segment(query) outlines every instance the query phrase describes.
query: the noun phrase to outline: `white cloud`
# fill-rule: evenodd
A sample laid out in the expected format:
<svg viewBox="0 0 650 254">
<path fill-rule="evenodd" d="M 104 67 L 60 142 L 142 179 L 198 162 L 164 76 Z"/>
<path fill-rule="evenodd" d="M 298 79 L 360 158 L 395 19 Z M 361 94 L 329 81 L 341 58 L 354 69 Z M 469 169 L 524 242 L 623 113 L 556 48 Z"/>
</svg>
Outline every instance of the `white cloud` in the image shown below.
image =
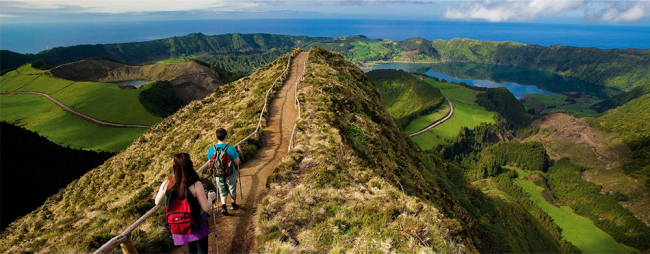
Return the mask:
<svg viewBox="0 0 650 254">
<path fill-rule="evenodd" d="M 29 10 L 49 10 L 54 11 L 72 6 L 79 9 L 80 12 L 101 13 L 116 13 L 139 12 L 181 11 L 216 9 L 236 9 L 254 7 L 260 5 L 255 1 L 194 0 L 189 1 L 185 0 L 22 0 L 18 1 L 3 2 L 3 7 L 11 7 Z"/>
<path fill-rule="evenodd" d="M 475 19 L 484 20 L 492 22 L 497 22 L 513 20 L 520 21 L 532 20 L 541 17 L 551 17 L 563 12 L 578 9 L 586 3 L 582 0 L 541 0 L 519 1 L 512 0 L 502 1 L 494 1 L 486 0 L 475 2 L 466 2 L 452 8 L 448 8 L 444 16 L 446 19 Z"/>
<path fill-rule="evenodd" d="M 594 22 L 605 22 L 624 23 L 628 23 L 635 22 L 645 17 L 650 16 L 650 2 L 632 2 L 624 5 L 614 4 L 608 8 L 603 10 L 595 15 L 587 15 L 586 20 Z"/>
</svg>

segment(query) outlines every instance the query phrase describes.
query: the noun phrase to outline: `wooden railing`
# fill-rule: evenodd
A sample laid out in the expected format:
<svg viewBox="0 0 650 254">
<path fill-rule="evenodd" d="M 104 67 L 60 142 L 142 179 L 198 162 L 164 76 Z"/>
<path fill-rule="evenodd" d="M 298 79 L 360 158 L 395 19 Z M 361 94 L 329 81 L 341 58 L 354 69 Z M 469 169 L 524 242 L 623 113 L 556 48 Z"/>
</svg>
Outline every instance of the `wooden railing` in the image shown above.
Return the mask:
<svg viewBox="0 0 650 254">
<path fill-rule="evenodd" d="M 137 220 L 121 233 L 110 240 L 99 248 L 93 253 L 97 254 L 110 253 L 119 244 L 124 254 L 137 253 L 129 236 L 131 232 L 157 211 L 157 210 L 165 206 L 161 204 L 155 206 Z M 292 57 L 303 50 L 297 48 L 289 56 L 285 69 L 274 81 L 271 87 L 267 91 L 265 98 L 265 102 L 256 128 L 252 133 L 241 140 L 233 146 L 237 146 L 256 135 L 261 127 L 262 120 L 267 108 L 269 95 L 272 90 L 276 85 L 278 83 L 284 82 L 284 78 L 287 77 L 291 64 Z M 209 160 L 197 170 L 197 174 L 199 174 L 209 166 Z"/>
<path fill-rule="evenodd" d="M 299 82 L 303 79 L 304 79 L 304 75 L 306 71 L 307 66 L 307 62 L 309 58 L 309 55 L 311 51 L 311 47 L 306 58 L 304 62 L 303 69 L 303 71 L 298 79 L 295 84 L 295 93 L 294 91 L 295 97 L 295 102 L 298 108 L 298 114 L 297 119 L 300 119 L 301 113 L 301 109 L 300 102 L 298 98 L 298 95 L 297 90 Z M 289 152 L 294 146 L 296 129 L 297 129 L 297 120 L 294 125 L 290 139 L 290 142 L 288 148 Z"/>
</svg>

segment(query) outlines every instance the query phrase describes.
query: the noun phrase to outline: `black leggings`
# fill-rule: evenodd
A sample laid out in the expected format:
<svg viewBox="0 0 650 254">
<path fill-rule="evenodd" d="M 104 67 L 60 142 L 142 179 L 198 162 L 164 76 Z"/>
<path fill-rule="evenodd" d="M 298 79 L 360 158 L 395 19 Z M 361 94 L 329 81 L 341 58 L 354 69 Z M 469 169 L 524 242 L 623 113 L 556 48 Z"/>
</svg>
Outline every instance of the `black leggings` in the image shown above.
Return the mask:
<svg viewBox="0 0 650 254">
<path fill-rule="evenodd" d="M 188 252 L 191 253 L 208 253 L 208 236 L 205 237 L 199 240 L 187 243 Z"/>
</svg>

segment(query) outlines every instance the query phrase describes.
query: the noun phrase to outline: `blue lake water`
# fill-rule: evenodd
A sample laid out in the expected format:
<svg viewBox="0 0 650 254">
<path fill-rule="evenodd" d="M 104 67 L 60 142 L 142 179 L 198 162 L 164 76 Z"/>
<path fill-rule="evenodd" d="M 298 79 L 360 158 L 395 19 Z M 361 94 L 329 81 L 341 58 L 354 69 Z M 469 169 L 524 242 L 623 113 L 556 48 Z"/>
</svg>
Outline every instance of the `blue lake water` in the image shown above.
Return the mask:
<svg viewBox="0 0 650 254">
<path fill-rule="evenodd" d="M 144 41 L 184 35 L 196 32 L 207 34 L 242 33 L 263 33 L 335 37 L 349 35 L 365 35 L 370 38 L 402 40 L 414 37 L 422 37 L 429 40 L 441 39 L 468 38 L 480 40 L 511 41 L 547 46 L 555 44 L 569 46 L 606 48 L 650 48 L 650 26 L 609 25 L 565 24 L 510 23 L 443 21 L 359 20 L 177 20 L 171 21 L 104 22 L 29 24 L 1 24 L 0 35 L 0 49 L 10 50 L 22 53 L 36 53 L 49 48 L 85 44 L 100 44 Z"/>
<path fill-rule="evenodd" d="M 112 82 L 110 83 L 114 83 L 120 85 L 130 85 L 135 87 L 138 88 L 152 81 L 144 80 L 127 80 L 129 81 L 124 81 Z"/>
<path fill-rule="evenodd" d="M 621 91 L 582 81 L 576 78 L 568 77 L 553 73 L 530 69 L 510 66 L 468 63 L 450 62 L 451 63 L 433 64 L 386 63 L 381 63 L 364 70 L 367 72 L 374 69 L 398 69 L 410 72 L 422 73 L 430 76 L 449 81 L 464 82 L 473 86 L 494 88 L 495 87 L 505 87 L 517 98 L 523 98 L 523 94 L 542 93 L 565 93 L 580 92 L 601 99 L 605 99 Z"/>
</svg>

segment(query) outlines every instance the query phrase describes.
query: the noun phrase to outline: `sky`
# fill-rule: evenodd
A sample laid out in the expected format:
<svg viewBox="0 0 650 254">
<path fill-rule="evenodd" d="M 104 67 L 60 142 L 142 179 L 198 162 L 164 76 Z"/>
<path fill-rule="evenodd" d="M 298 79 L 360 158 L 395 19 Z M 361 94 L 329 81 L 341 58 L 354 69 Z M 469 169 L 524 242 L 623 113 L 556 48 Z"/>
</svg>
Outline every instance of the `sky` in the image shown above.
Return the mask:
<svg viewBox="0 0 650 254">
<path fill-rule="evenodd" d="M 457 0 L 453 1 L 429 0 L 241 0 L 237 1 L 227 0 L 47 0 L 24 0 L 6 1 L 0 0 L 0 23 L 96 22 L 107 21 L 172 20 L 191 19 L 373 19 L 481 21 L 492 22 L 525 22 L 583 24 L 626 24 L 650 26 L 650 0 L 622 1 L 558 0 Z"/>
</svg>

